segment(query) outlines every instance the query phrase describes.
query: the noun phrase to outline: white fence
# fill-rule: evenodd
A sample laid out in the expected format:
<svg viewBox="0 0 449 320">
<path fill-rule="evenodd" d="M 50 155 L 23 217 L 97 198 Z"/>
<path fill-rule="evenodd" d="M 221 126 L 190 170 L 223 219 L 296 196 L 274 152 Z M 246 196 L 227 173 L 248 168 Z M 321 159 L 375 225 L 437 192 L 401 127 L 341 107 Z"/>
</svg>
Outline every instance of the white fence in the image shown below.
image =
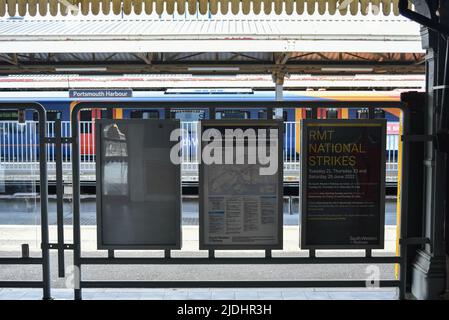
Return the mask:
<svg viewBox="0 0 449 320">
<path fill-rule="evenodd" d="M 16 121 L 0 121 L 0 166 L 7 180 L 30 180 L 30 175 L 38 177 L 38 162 L 39 156 L 37 122 L 31 120 L 21 125 Z M 199 139 L 197 122 L 182 122 L 181 126 L 183 130 L 182 143 L 182 176 L 184 181 L 198 181 L 198 157 Z M 284 147 L 283 153 L 284 167 L 284 181 L 294 181 L 298 179 L 299 171 L 300 156 L 296 139 L 299 138 L 299 122 L 285 122 Z M 81 121 L 80 126 L 80 133 L 81 175 L 83 181 L 95 181 L 95 149 L 94 128 L 91 122 Z M 387 134 L 386 159 L 387 181 L 394 182 L 396 179 L 398 166 L 397 161 L 397 154 L 399 139 L 398 134 Z M 62 156 L 63 160 L 64 180 L 70 180 L 71 174 L 71 145 L 63 144 Z M 47 148 L 47 158 L 50 180 L 54 179 L 55 159 L 54 146 L 49 144 Z M 61 128 L 62 137 L 70 137 L 70 121 L 63 121 Z M 49 137 L 54 136 L 54 122 L 47 122 L 47 133 Z"/>
</svg>

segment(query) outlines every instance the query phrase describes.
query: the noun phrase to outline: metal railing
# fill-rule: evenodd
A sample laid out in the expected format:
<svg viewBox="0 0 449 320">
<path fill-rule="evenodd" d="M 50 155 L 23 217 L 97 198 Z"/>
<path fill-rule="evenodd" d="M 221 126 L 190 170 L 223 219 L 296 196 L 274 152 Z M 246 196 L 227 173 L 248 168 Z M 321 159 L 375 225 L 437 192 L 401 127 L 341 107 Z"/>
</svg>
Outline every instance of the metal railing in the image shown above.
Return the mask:
<svg viewBox="0 0 449 320">
<path fill-rule="evenodd" d="M 72 170 L 73 174 L 72 212 L 73 220 L 73 264 L 78 273 L 74 283 L 74 298 L 81 301 L 84 288 L 91 288 L 227 288 L 310 287 L 367 287 L 366 280 L 356 280 L 346 277 L 344 279 L 294 280 L 281 281 L 272 277 L 266 279 L 246 280 L 231 279 L 221 280 L 201 280 L 195 279 L 167 281 L 158 278 L 146 281 L 83 279 L 82 266 L 89 264 L 95 269 L 94 265 L 149 265 L 183 265 L 247 265 L 258 264 L 262 265 L 275 264 L 303 265 L 308 264 L 318 267 L 319 264 L 333 264 L 337 265 L 362 264 L 369 265 L 376 264 L 399 264 L 399 279 L 378 279 L 377 283 L 379 287 L 399 287 L 399 299 L 405 299 L 408 276 L 407 242 L 414 240 L 407 237 L 407 209 L 411 194 L 408 188 L 409 144 L 405 144 L 401 156 L 401 172 L 402 182 L 399 186 L 401 215 L 400 220 L 400 255 L 393 256 L 373 255 L 372 248 L 364 246 L 356 249 L 365 249 L 364 256 L 350 256 L 321 253 L 317 255 L 316 249 L 300 247 L 308 252 L 308 256 L 292 257 L 286 253 L 273 256 L 273 251 L 269 248 L 259 247 L 266 252 L 263 257 L 235 256 L 230 255 L 225 257 L 216 256 L 216 249 L 208 249 L 207 256 L 187 255 L 180 258 L 172 255 L 172 248 L 168 246 L 161 257 L 115 256 L 114 249 L 109 249 L 107 256 L 101 257 L 86 256 L 82 240 L 86 240 L 81 231 L 81 187 L 79 123 L 78 118 L 81 110 L 99 108 L 145 109 L 154 108 L 197 108 L 208 109 L 211 119 L 215 118 L 217 108 L 266 108 L 268 116 L 277 108 L 310 108 L 314 117 L 319 108 L 368 108 L 369 118 L 373 118 L 375 109 L 382 108 L 400 108 L 403 114 L 405 136 L 409 135 L 410 108 L 404 102 L 374 101 L 307 101 L 292 100 L 286 101 L 246 101 L 145 101 L 141 102 L 129 101 L 105 102 L 101 101 L 79 102 L 74 106 L 71 114 L 72 126 L 71 141 L 73 145 Z M 62 178 L 60 173 L 58 179 L 62 185 Z M 245 249 L 237 246 L 236 249 Z"/>
<path fill-rule="evenodd" d="M 22 124 L 15 121 L 0 121 L 0 165 L 6 180 L 31 180 L 30 176 L 38 179 L 39 141 L 37 129 L 37 121 L 27 121 Z M 183 133 L 181 137 L 182 149 L 182 181 L 198 181 L 198 154 L 200 137 L 198 135 L 198 122 L 180 122 Z M 284 162 L 284 181 L 297 181 L 299 177 L 300 154 L 299 149 L 299 122 L 287 121 L 285 125 L 283 158 Z M 81 180 L 86 181 L 95 181 L 95 128 L 92 121 L 80 121 L 80 132 Z M 386 176 L 387 182 L 395 182 L 397 177 L 399 134 L 387 134 L 386 160 Z M 71 180 L 71 144 L 62 143 L 63 172 L 64 180 Z M 55 153 L 53 144 L 47 144 L 48 180 L 55 180 Z M 62 121 L 61 134 L 62 138 L 70 136 L 71 126 L 69 121 Z M 50 120 L 47 124 L 47 137 L 54 137 L 55 131 L 55 123 Z"/>
<path fill-rule="evenodd" d="M 2 152 L 0 156 L 0 169 L 7 160 L 12 160 L 13 163 L 30 159 L 35 161 L 37 177 L 32 179 L 39 182 L 40 223 L 41 257 L 29 257 L 28 244 L 22 244 L 22 257 L 0 257 L 0 265 L 40 265 L 42 270 L 42 280 L 20 280 L 16 277 L 12 280 L 0 281 L 0 288 L 8 287 L 13 288 L 17 287 L 24 288 L 43 288 L 43 293 L 42 297 L 45 301 L 51 299 L 50 252 L 48 217 L 48 185 L 47 166 L 45 161 L 47 152 L 46 145 L 46 113 L 45 109 L 41 104 L 34 102 L 10 102 L 6 103 L 0 103 L 0 109 L 5 110 L 17 110 L 21 111 L 32 110 L 37 113 L 39 121 L 31 124 L 5 124 L 1 127 L 0 148 Z M 17 132 L 15 138 L 16 144 L 8 140 L 8 132 Z M 24 144 L 29 143 L 32 148 L 21 147 L 18 142 Z M 37 160 L 36 154 L 44 155 L 41 159 Z M 39 143 L 36 143 L 36 137 L 41 137 Z"/>
</svg>

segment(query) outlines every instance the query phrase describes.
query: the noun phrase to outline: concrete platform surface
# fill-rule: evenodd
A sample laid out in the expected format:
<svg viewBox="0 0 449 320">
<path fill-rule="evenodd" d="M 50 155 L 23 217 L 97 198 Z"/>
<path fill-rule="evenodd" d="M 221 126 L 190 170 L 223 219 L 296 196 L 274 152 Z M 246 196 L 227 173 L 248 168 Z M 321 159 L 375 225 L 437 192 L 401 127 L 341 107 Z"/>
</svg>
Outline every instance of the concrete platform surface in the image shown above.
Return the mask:
<svg viewBox="0 0 449 320">
<path fill-rule="evenodd" d="M 0 251 L 13 251 L 20 250 L 21 243 L 28 243 L 31 251 L 38 251 L 40 247 L 40 227 L 28 225 L 27 226 L 19 225 L 0 225 Z M 199 235 L 199 226 L 182 226 L 182 251 L 198 251 Z M 283 229 L 283 251 L 290 252 L 299 251 L 299 237 L 300 233 L 299 226 L 284 226 Z M 97 245 L 97 231 L 96 226 L 81 226 L 82 249 L 88 251 L 96 251 Z M 385 226 L 385 248 L 382 250 L 375 250 L 372 252 L 394 253 L 396 249 L 397 231 L 396 226 Z M 65 242 L 70 244 L 73 240 L 73 230 L 71 226 L 65 226 Z M 56 226 L 49 226 L 50 242 L 57 242 L 57 230 Z"/>
<path fill-rule="evenodd" d="M 83 289 L 83 299 L 86 300 L 398 300 L 398 292 L 396 288 L 379 288 L 375 289 L 347 288 L 328 288 L 324 289 L 320 288 L 312 289 L 280 288 L 282 289 Z M 0 300 L 40 300 L 42 296 L 42 290 L 38 289 L 16 289 L 4 288 L 0 290 Z M 69 300 L 73 299 L 73 290 L 67 289 L 52 289 L 52 297 L 56 300 Z"/>
</svg>

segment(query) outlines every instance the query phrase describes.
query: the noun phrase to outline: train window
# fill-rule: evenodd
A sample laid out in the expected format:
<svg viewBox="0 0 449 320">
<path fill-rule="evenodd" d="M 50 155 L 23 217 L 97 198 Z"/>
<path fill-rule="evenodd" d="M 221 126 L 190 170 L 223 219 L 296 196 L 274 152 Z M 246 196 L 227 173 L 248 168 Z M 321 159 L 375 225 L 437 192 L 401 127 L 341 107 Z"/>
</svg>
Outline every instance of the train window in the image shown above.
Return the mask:
<svg viewBox="0 0 449 320">
<path fill-rule="evenodd" d="M 159 111 L 155 110 L 151 110 L 149 111 L 143 111 L 142 118 L 145 119 L 159 119 Z"/>
<path fill-rule="evenodd" d="M 18 112 L 16 111 L 0 111 L 0 121 L 17 121 L 18 119 Z"/>
<path fill-rule="evenodd" d="M 59 119 L 61 119 L 62 113 L 63 112 L 59 111 L 58 111 L 51 110 L 47 111 L 47 121 L 55 121 L 59 116 Z"/>
<path fill-rule="evenodd" d="M 338 117 L 338 111 L 337 109 L 329 108 L 326 112 L 326 118 L 329 119 L 337 119 Z"/>
<path fill-rule="evenodd" d="M 111 108 L 104 108 L 106 109 L 101 109 L 101 118 L 106 119 L 112 119 L 113 117 L 113 109 Z"/>
<path fill-rule="evenodd" d="M 312 110 L 311 108 L 306 108 L 305 117 L 307 119 L 311 119 L 313 117 Z"/>
<path fill-rule="evenodd" d="M 205 118 L 205 111 L 203 110 L 189 110 L 177 109 L 173 109 L 171 110 L 170 111 L 170 117 L 173 119 L 177 119 L 183 121 L 196 121 L 201 120 Z"/>
<path fill-rule="evenodd" d="M 265 110 L 259 110 L 258 113 L 258 119 L 267 119 L 267 111 Z M 282 116 L 283 121 L 287 121 L 288 117 L 288 113 L 287 111 L 283 111 Z"/>
<path fill-rule="evenodd" d="M 250 113 L 249 111 L 233 110 L 226 110 L 224 111 L 218 111 L 216 114 L 216 118 L 219 119 L 250 119 Z"/>
<path fill-rule="evenodd" d="M 142 118 L 142 111 L 140 110 L 132 110 L 130 113 L 130 118 L 133 119 L 138 119 Z"/>
<path fill-rule="evenodd" d="M 157 110 L 148 110 L 144 111 L 142 110 L 132 110 L 130 114 L 130 118 L 135 119 L 159 119 L 159 111 Z"/>
<path fill-rule="evenodd" d="M 82 134 L 89 133 L 90 126 L 90 122 L 92 122 L 92 111 L 90 110 L 81 110 L 79 114 L 80 121 L 84 123 L 80 124 L 80 133 Z M 89 123 L 85 123 L 88 122 L 89 122 Z"/>
<path fill-rule="evenodd" d="M 130 118 L 133 119 L 142 119 L 142 110 L 132 110 L 130 113 Z"/>
<path fill-rule="evenodd" d="M 379 119 L 384 119 L 385 117 L 385 111 L 382 109 L 376 108 L 374 112 L 374 118 Z"/>
<path fill-rule="evenodd" d="M 84 110 L 80 111 L 80 121 L 92 121 L 92 114 L 91 110 Z"/>
<path fill-rule="evenodd" d="M 361 109 L 357 110 L 357 118 L 360 119 L 368 119 L 369 117 L 369 113 L 368 109 Z"/>
<path fill-rule="evenodd" d="M 57 119 L 58 115 L 62 120 L 62 112 L 57 110 L 47 110 L 46 115 L 47 121 L 54 121 Z M 33 121 L 38 121 L 38 114 L 37 112 L 33 112 Z"/>
</svg>

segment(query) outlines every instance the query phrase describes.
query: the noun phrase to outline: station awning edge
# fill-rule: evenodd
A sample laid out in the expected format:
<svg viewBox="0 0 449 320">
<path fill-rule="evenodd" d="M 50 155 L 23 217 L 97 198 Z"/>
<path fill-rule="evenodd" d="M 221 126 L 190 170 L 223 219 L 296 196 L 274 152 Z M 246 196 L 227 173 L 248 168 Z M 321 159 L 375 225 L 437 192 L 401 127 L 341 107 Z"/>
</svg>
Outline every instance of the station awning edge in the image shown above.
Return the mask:
<svg viewBox="0 0 449 320">
<path fill-rule="evenodd" d="M 199 13 L 204 14 L 244 14 L 279 14 L 286 13 L 290 15 L 313 14 L 334 14 L 338 12 L 343 15 L 348 14 L 356 15 L 360 13 L 364 15 L 370 13 L 387 15 L 399 15 L 398 0 L 0 0 L 0 16 L 22 16 L 31 15 L 50 16 L 73 14 L 80 14 L 85 15 L 92 14 L 96 15 L 101 13 L 106 14 L 144 14 L 148 15 L 154 12 L 158 14 L 171 14 L 175 13 L 182 14 L 186 13 L 193 14 Z"/>
</svg>

